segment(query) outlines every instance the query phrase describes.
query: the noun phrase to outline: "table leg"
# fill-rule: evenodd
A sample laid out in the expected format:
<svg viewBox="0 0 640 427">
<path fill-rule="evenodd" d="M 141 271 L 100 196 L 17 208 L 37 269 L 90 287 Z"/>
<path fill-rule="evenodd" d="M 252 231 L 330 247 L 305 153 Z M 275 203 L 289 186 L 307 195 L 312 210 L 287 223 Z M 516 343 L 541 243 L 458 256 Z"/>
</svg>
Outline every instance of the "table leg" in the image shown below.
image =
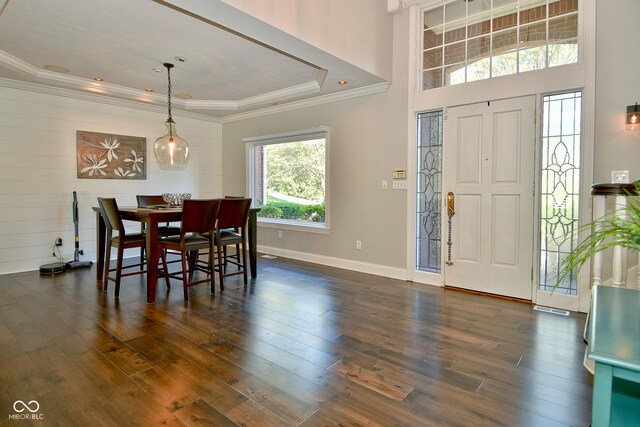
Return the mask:
<svg viewBox="0 0 640 427">
<path fill-rule="evenodd" d="M 96 210 L 96 277 L 96 281 L 103 281 L 103 276 L 105 260 L 106 232 L 106 225 L 104 220 L 100 212 Z"/>
<path fill-rule="evenodd" d="M 596 362 L 593 388 L 592 403 L 592 427 L 610 426 L 612 388 L 613 380 L 613 366 Z"/>
<path fill-rule="evenodd" d="M 254 280 L 257 276 L 257 211 L 250 211 L 248 221 L 248 233 L 249 253 L 249 257 L 251 277 Z"/>
<path fill-rule="evenodd" d="M 158 271 L 159 252 L 158 245 L 158 219 L 154 216 L 150 216 L 146 221 L 146 250 L 147 272 L 147 304 L 155 304 Z"/>
</svg>

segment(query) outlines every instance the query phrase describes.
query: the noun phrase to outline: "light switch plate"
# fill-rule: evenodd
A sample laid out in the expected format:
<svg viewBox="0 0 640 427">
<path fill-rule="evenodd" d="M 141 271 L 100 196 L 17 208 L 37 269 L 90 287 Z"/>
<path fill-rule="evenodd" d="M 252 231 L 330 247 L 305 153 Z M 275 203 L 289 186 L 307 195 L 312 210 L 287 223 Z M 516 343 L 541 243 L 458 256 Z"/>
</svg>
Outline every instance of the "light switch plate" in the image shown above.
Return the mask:
<svg viewBox="0 0 640 427">
<path fill-rule="evenodd" d="M 612 171 L 612 182 L 615 183 L 629 183 L 629 171 Z"/>
<path fill-rule="evenodd" d="M 405 190 L 408 188 L 406 180 L 394 180 L 392 185 L 392 189 L 395 190 Z"/>
</svg>

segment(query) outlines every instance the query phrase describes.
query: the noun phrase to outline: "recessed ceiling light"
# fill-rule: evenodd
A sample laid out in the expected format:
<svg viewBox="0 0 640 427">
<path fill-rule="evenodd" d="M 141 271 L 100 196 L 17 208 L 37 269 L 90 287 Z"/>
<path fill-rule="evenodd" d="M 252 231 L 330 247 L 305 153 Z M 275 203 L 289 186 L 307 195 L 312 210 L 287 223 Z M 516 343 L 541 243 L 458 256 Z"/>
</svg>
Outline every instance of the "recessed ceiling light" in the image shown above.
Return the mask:
<svg viewBox="0 0 640 427">
<path fill-rule="evenodd" d="M 178 93 L 173 95 L 175 98 L 186 99 L 192 99 L 192 96 L 190 94 L 182 93 Z"/>
<path fill-rule="evenodd" d="M 62 66 L 50 64 L 46 64 L 48 65 L 44 65 L 43 68 L 49 71 L 61 73 L 68 73 L 70 70 L 67 68 Z"/>
<path fill-rule="evenodd" d="M 150 88 L 146 88 L 145 91 L 148 92 L 154 92 L 154 90 Z"/>
<path fill-rule="evenodd" d="M 178 62 L 183 63 L 187 62 L 187 59 L 183 57 L 177 56 L 176 55 L 175 60 Z"/>
<path fill-rule="evenodd" d="M 152 70 L 157 73 L 161 73 L 163 72 L 162 69 L 157 68 L 153 68 Z"/>
<path fill-rule="evenodd" d="M 94 80 L 100 82 L 104 81 L 103 80 L 103 78 L 99 77 L 94 77 Z"/>
<path fill-rule="evenodd" d="M 337 82 L 341 85 L 344 85 L 348 83 L 346 80 L 341 80 Z"/>
</svg>

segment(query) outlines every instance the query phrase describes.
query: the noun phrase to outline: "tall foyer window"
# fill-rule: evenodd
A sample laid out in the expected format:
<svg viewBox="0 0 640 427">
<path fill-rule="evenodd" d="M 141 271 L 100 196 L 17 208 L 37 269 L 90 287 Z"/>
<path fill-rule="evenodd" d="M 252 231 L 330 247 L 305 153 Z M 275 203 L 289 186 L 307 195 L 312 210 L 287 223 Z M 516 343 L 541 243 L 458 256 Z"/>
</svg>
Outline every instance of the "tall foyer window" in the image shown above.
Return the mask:
<svg viewBox="0 0 640 427">
<path fill-rule="evenodd" d="M 243 142 L 250 144 L 250 192 L 255 207 L 259 207 L 258 220 L 264 223 L 269 222 L 280 224 L 299 225 L 317 228 L 325 228 L 327 223 L 326 200 L 326 193 L 328 129 L 324 128 L 313 129 L 288 133 L 247 138 Z"/>
<path fill-rule="evenodd" d="M 424 90 L 574 63 L 578 61 L 578 0 L 457 0 L 423 12 L 423 39 L 422 86 Z"/>
<path fill-rule="evenodd" d="M 555 291 L 570 295 L 577 295 L 577 271 L 574 271 L 556 288 L 560 264 L 578 244 L 579 198 L 582 101 L 581 92 L 543 96 L 542 152 L 541 167 L 541 240 L 539 289 L 545 291 Z"/>
<path fill-rule="evenodd" d="M 442 197 L 441 193 L 442 177 L 443 133 L 443 110 L 418 114 L 418 138 L 417 169 L 418 173 L 417 180 L 417 216 L 416 220 L 417 252 L 416 266 L 418 270 L 435 273 L 441 273 L 441 213 Z"/>
</svg>

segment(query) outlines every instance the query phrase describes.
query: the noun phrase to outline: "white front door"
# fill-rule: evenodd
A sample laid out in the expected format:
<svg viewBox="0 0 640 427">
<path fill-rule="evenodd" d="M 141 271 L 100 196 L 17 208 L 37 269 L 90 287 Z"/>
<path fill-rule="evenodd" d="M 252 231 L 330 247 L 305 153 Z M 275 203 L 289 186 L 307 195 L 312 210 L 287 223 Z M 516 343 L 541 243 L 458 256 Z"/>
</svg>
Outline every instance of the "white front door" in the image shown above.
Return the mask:
<svg viewBox="0 0 640 427">
<path fill-rule="evenodd" d="M 535 162 L 535 96 L 531 96 L 451 108 L 446 112 L 444 151 L 444 198 L 449 192 L 453 193 L 455 213 L 451 218 L 451 242 L 449 259 L 447 210 L 443 216 L 445 266 L 445 285 L 528 300 L 532 300 L 532 275 L 534 239 L 534 198 L 533 193 Z"/>
</svg>

